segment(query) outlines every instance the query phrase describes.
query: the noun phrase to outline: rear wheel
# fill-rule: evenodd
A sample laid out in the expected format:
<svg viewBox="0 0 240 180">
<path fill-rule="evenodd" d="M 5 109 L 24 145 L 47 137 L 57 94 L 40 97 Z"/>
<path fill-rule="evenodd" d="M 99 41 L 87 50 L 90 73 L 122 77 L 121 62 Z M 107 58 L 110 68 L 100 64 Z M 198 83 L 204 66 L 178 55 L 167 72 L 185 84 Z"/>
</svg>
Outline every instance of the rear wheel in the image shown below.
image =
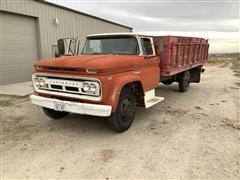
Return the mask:
<svg viewBox="0 0 240 180">
<path fill-rule="evenodd" d="M 125 87 L 122 91 L 120 96 L 117 108 L 115 112 L 110 115 L 112 116 L 108 119 L 108 123 L 112 130 L 118 133 L 121 133 L 129 129 L 133 121 L 135 115 L 136 109 L 136 100 L 135 96 L 133 92 L 129 87 Z"/>
<path fill-rule="evenodd" d="M 190 79 L 190 75 L 189 71 L 186 71 L 182 73 L 178 76 L 179 88 L 180 92 L 185 92 L 189 89 Z"/>
<path fill-rule="evenodd" d="M 43 110 L 45 114 L 49 117 L 53 119 L 60 119 L 68 115 L 70 113 L 66 112 L 56 111 L 55 110 L 43 107 Z"/>
</svg>

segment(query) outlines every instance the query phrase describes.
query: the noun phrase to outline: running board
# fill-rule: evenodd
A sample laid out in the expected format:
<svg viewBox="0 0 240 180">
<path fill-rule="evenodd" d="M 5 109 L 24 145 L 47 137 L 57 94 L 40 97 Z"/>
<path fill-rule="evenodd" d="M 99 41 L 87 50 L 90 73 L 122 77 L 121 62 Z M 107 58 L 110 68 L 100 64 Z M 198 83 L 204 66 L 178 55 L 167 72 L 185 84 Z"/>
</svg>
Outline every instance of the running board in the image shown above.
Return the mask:
<svg viewBox="0 0 240 180">
<path fill-rule="evenodd" d="M 164 100 L 164 97 L 161 97 L 155 96 L 155 89 L 152 89 L 152 90 L 145 92 L 144 100 L 145 106 L 145 108 L 148 108 Z"/>
</svg>

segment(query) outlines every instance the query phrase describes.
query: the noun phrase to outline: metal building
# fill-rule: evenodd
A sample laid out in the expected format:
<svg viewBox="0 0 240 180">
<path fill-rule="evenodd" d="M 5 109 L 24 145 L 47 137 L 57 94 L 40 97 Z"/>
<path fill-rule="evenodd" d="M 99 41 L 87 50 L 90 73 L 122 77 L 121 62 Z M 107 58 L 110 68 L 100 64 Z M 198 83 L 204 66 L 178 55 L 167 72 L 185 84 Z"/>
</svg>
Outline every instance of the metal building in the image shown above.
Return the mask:
<svg viewBox="0 0 240 180">
<path fill-rule="evenodd" d="M 94 33 L 115 32 L 131 32 L 133 28 L 100 18 L 48 2 L 39 0 L 22 0 L 16 1 L 4 0 L 0 0 L 0 36 L 1 80 L 0 85 L 15 83 L 18 82 L 29 81 L 31 77 L 31 73 L 33 68 L 32 64 L 37 60 L 52 57 L 54 56 L 58 38 L 73 37 L 79 37 L 80 41 L 80 48 L 83 46 L 86 35 Z"/>
</svg>

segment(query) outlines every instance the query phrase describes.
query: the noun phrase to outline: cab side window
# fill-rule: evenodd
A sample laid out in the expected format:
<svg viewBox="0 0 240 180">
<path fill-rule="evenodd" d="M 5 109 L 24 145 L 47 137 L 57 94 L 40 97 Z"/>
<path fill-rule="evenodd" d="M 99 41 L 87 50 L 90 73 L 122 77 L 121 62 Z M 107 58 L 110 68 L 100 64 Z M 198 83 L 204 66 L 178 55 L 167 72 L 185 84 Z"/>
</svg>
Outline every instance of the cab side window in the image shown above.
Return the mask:
<svg viewBox="0 0 240 180">
<path fill-rule="evenodd" d="M 142 42 L 144 54 L 148 55 L 152 55 L 153 53 L 153 51 L 150 39 L 146 38 L 142 38 Z"/>
</svg>

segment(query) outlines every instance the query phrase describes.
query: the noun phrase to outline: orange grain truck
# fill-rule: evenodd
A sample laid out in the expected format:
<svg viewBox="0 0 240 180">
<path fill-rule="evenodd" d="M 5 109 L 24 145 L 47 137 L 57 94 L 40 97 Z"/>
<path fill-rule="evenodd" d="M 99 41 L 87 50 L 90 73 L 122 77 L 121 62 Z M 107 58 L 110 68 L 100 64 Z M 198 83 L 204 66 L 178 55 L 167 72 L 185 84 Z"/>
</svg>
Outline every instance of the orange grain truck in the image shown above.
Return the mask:
<svg viewBox="0 0 240 180">
<path fill-rule="evenodd" d="M 86 40 L 85 45 L 80 55 L 65 56 L 38 61 L 35 65 L 35 70 L 32 75 L 34 94 L 30 96 L 32 103 L 43 107 L 45 114 L 54 119 L 64 118 L 69 112 L 74 113 L 107 117 L 110 127 L 116 132 L 125 132 L 131 125 L 135 115 L 137 106 L 148 108 L 164 100 L 164 97 L 159 97 L 155 95 L 155 89 L 160 82 L 167 85 L 178 81 L 180 93 L 187 91 L 191 82 L 199 84 L 203 65 L 207 62 L 209 45 L 207 40 L 199 38 L 172 36 L 150 36 L 142 34 L 130 33 L 112 33 L 110 34 L 101 34 L 89 35 Z"/>
</svg>

